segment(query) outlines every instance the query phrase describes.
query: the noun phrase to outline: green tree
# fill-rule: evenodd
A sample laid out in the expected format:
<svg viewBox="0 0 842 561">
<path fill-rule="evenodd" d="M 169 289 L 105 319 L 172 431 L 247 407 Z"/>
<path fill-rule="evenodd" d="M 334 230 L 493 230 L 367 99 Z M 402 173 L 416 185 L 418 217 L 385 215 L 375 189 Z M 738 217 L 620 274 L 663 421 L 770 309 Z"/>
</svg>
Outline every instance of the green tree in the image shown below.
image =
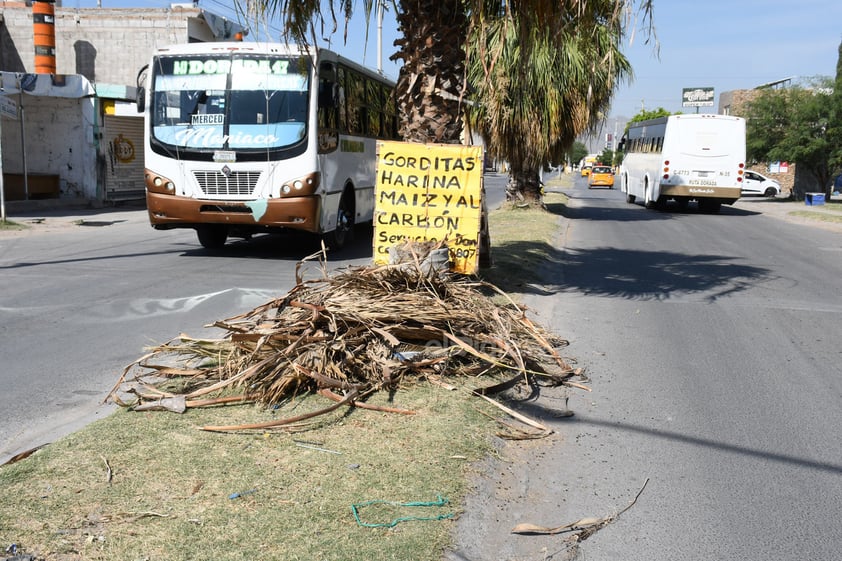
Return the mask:
<svg viewBox="0 0 842 561">
<path fill-rule="evenodd" d="M 832 154 L 838 154 L 839 147 L 832 146 L 830 137 L 834 129 L 832 123 L 833 91 L 833 81 L 828 78 L 815 78 L 810 86 L 763 91 L 746 106 L 746 151 L 748 161 L 790 161 L 796 163 L 800 171 L 805 172 L 812 178 L 815 186 L 811 189 L 823 192 L 829 197 L 832 189 L 831 178 L 832 171 L 831 164 Z M 794 196 L 801 200 L 804 196 L 804 185 L 796 184 Z"/>
<path fill-rule="evenodd" d="M 566 159 L 573 164 L 578 164 L 584 157 L 588 155 L 588 150 L 585 144 L 579 141 L 574 141 L 573 143 L 566 153 Z"/>
<path fill-rule="evenodd" d="M 829 163 L 832 173 L 839 173 L 842 169 L 842 41 L 838 48 L 838 54 L 835 80 L 831 97 L 830 118 L 827 133 L 830 148 Z"/>
<path fill-rule="evenodd" d="M 653 110 L 645 110 L 643 109 L 631 118 L 626 125 L 624 130 L 624 134 L 627 133 L 631 125 L 635 123 L 657 118 L 669 116 L 673 114 L 662 107 L 659 107 Z"/>
<path fill-rule="evenodd" d="M 598 162 L 604 165 L 609 165 L 609 166 L 613 165 L 614 155 L 614 151 L 607 147 L 605 147 L 601 153 L 597 157 L 597 162 Z"/>
<path fill-rule="evenodd" d="M 492 156 L 509 162 L 509 180 L 507 191 L 509 199 L 542 205 L 539 170 L 546 163 L 560 160 L 579 134 L 591 126 L 606 109 L 619 82 L 630 75 L 631 66 L 619 49 L 624 29 L 622 20 L 611 19 L 617 6 L 613 0 L 597 0 L 587 3 L 576 15 L 562 18 L 562 27 L 545 26 L 530 14 L 519 13 L 516 17 L 501 16 L 489 19 L 482 26 L 472 28 L 468 38 L 468 81 L 475 93 L 469 112 L 470 123 L 481 133 Z"/>
</svg>

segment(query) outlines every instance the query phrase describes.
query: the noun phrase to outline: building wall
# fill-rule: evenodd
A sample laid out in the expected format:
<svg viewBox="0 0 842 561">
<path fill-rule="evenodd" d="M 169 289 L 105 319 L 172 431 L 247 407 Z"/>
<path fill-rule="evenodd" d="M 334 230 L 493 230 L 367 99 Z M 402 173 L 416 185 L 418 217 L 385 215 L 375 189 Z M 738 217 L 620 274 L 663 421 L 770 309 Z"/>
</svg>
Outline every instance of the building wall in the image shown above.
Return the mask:
<svg viewBox="0 0 842 561">
<path fill-rule="evenodd" d="M 96 177 L 94 132 L 95 120 L 94 107 L 90 98 L 67 98 L 25 95 L 15 97 L 23 108 L 25 126 L 22 133 L 20 122 L 4 119 L 2 125 L 2 144 L 3 174 L 23 175 L 25 154 L 26 171 L 33 176 L 58 175 L 59 197 L 63 199 L 96 199 Z"/>
<path fill-rule="evenodd" d="M 133 98 L 138 73 L 149 61 L 154 50 L 171 44 L 228 40 L 242 28 L 188 4 L 177 4 L 165 9 L 64 8 L 59 1 L 55 4 L 56 75 L 83 75 L 96 89 L 98 95 L 124 100 Z M 110 139 L 103 139 L 103 97 L 68 99 L 24 94 L 20 99 L 25 111 L 22 133 L 20 121 L 2 120 L 2 167 L 4 174 L 24 174 L 24 152 L 26 175 L 59 175 L 60 199 L 105 200 L 109 177 L 104 176 Z M 32 74 L 35 70 L 33 7 L 23 2 L 1 2 L 0 7 L 0 71 Z M 133 182 L 143 185 L 143 174 L 139 172 Z"/>
<path fill-rule="evenodd" d="M 93 83 L 135 85 L 138 71 L 145 65 L 155 49 L 166 45 L 191 41 L 216 41 L 210 28 L 204 24 L 203 11 L 190 5 L 161 9 L 55 8 L 56 74 L 81 74 Z M 16 72 L 34 72 L 34 46 L 32 8 L 21 2 L 5 2 L 1 5 L 3 24 L 0 33 L 0 70 Z"/>
</svg>

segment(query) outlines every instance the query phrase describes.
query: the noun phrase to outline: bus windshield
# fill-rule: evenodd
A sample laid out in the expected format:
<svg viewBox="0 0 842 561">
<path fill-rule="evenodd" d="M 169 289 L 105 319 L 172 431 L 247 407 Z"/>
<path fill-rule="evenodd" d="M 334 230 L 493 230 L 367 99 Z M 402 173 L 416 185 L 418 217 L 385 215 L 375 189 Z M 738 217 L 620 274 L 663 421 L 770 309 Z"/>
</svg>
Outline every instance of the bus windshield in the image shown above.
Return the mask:
<svg viewBox="0 0 842 561">
<path fill-rule="evenodd" d="M 153 66 L 151 108 L 151 137 L 170 149 L 257 151 L 281 150 L 302 142 L 307 136 L 307 121 L 309 78 L 307 58 L 238 54 L 230 56 L 208 55 L 159 56 Z"/>
</svg>

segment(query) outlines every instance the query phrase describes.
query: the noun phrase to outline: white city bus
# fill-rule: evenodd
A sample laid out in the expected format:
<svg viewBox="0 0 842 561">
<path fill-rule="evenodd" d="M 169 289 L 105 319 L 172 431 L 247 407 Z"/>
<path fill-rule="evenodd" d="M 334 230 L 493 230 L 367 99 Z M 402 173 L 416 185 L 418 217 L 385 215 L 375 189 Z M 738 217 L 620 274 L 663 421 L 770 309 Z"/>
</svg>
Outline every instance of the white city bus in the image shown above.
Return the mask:
<svg viewBox="0 0 842 561">
<path fill-rule="evenodd" d="M 634 123 L 630 127 L 622 142 L 625 155 L 620 171 L 621 190 L 630 204 L 640 200 L 647 208 L 664 209 L 668 200 L 674 200 L 680 208 L 686 208 L 689 202 L 695 200 L 702 212 L 717 213 L 722 204 L 732 204 L 739 199 L 745 168 L 745 120 L 739 117 L 710 114 L 688 114 L 665 117 Z"/>
<path fill-rule="evenodd" d="M 393 82 L 328 50 L 294 45 L 237 42 L 233 43 L 195 43 L 159 48 L 138 77 L 138 107 L 145 112 L 145 184 L 149 219 L 154 229 L 195 228 L 201 245 L 208 248 L 222 247 L 230 236 L 248 238 L 257 233 L 289 228 L 325 235 L 331 248 L 340 249 L 351 237 L 354 224 L 373 220 L 377 138 L 397 138 L 397 121 Z"/>
</svg>

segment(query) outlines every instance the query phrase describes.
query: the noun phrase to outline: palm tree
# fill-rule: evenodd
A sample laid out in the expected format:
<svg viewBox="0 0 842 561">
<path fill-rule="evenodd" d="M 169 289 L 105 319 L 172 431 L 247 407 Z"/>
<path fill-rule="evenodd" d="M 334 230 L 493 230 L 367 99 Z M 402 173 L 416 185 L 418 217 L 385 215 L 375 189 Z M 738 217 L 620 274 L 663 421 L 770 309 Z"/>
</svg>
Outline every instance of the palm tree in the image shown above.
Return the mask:
<svg viewBox="0 0 842 561">
<path fill-rule="evenodd" d="M 555 36 L 576 34 L 585 42 L 592 32 L 594 46 L 602 40 L 615 41 L 634 20 L 631 16 L 634 6 L 638 6 L 644 21 L 651 18 L 654 0 L 529 0 L 514 5 L 500 0 L 397 0 L 396 13 L 403 38 L 395 42 L 399 50 L 390 58 L 403 60 L 404 64 L 399 73 L 397 93 L 402 134 L 407 141 L 459 143 L 463 132 L 462 117 L 467 90 L 467 79 L 465 46 L 470 31 L 504 20 L 531 31 L 516 33 L 521 49 L 528 53 L 532 50 L 532 40 L 548 41 L 545 48 L 555 45 L 559 49 L 567 43 Z M 250 4 L 246 13 L 281 14 L 285 31 L 297 41 L 315 41 L 315 27 L 335 26 L 338 12 L 348 21 L 354 6 L 354 0 L 239 0 Z M 601 93 L 613 91 L 613 85 L 606 90 L 601 58 L 583 59 L 580 64 L 591 63 L 593 70 L 592 96 L 585 105 L 598 108 Z M 610 44 L 589 50 L 583 50 L 578 57 L 611 55 Z M 370 21 L 375 1 L 386 0 L 361 0 L 365 17 Z M 581 115 L 557 113 L 564 119 L 582 119 Z M 581 130 L 580 125 L 570 123 L 563 125 L 572 130 Z M 488 91 L 493 90 L 476 82 L 471 86 Z M 489 72 L 484 78 L 495 81 L 497 75 Z M 322 13 L 323 4 L 329 13 Z"/>
<path fill-rule="evenodd" d="M 587 42 L 590 33 L 595 33 L 594 42 L 607 38 L 613 39 L 619 34 L 614 30 L 606 36 L 595 28 L 623 29 L 633 20 L 629 16 L 634 5 L 638 4 L 645 20 L 651 18 L 653 0 L 529 0 L 514 5 L 498 0 L 397 0 L 396 13 L 403 38 L 395 43 L 399 50 L 390 58 L 403 60 L 404 64 L 399 73 L 396 95 L 400 122 L 400 131 L 406 141 L 422 142 L 460 143 L 463 130 L 462 118 L 467 94 L 467 75 L 465 47 L 469 32 L 499 20 L 517 22 L 521 29 L 517 36 L 521 47 L 527 54 L 533 49 L 532 40 L 553 37 L 552 29 L 564 34 L 577 33 Z M 315 26 L 335 25 L 337 10 L 349 21 L 353 8 L 353 0 L 236 0 L 250 3 L 245 12 L 273 15 L 281 14 L 286 32 L 298 41 L 315 42 Z M 598 66 L 603 60 L 594 58 L 591 62 L 593 80 L 585 103 L 569 103 L 568 107 L 581 111 L 604 106 L 607 102 L 602 96 L 613 91 L 613 85 L 603 83 L 607 76 Z M 591 114 L 550 112 L 562 118 L 561 128 L 571 131 L 582 129 L 582 123 L 588 123 Z M 480 236 L 480 267 L 490 266 L 490 239 L 484 210 Z M 361 0 L 366 19 L 370 22 L 374 3 L 387 0 Z M 580 56 L 606 55 L 611 49 L 584 50 Z M 555 153 L 565 145 L 567 136 L 561 136 L 552 147 Z M 491 81 L 497 78 L 495 73 L 485 73 L 484 78 Z M 475 82 L 474 87 L 484 91 L 492 89 Z M 322 2 L 329 10 L 329 17 L 322 13 Z M 572 90 L 568 96 L 582 95 L 582 91 Z M 543 48 L 564 43 L 549 41 Z M 540 57 L 526 58 L 531 61 L 541 61 Z M 550 83 L 532 84 L 542 88 Z M 542 45 L 535 45 L 535 50 L 540 53 Z"/>
<path fill-rule="evenodd" d="M 611 18 L 615 1 L 592 1 L 586 7 L 592 14 L 561 18 L 561 27 L 542 26 L 530 16 L 492 18 L 482 26 L 473 28 L 468 41 L 468 79 L 474 90 L 475 103 L 470 108 L 470 122 L 485 138 L 489 155 L 509 162 L 509 184 L 507 190 L 509 198 L 533 204 L 541 204 L 540 168 L 546 163 L 559 161 L 578 135 L 595 124 L 608 106 L 619 81 L 631 73 L 631 66 L 619 49 L 624 27 Z M 592 25 L 582 26 L 581 21 L 587 17 Z"/>
<path fill-rule="evenodd" d="M 396 15 L 403 37 L 395 43 L 399 50 L 390 59 L 404 61 L 399 73 L 396 91 L 401 137 L 411 142 L 459 143 L 463 128 L 461 104 L 464 95 L 465 61 L 464 47 L 468 26 L 467 3 L 462 0 L 397 0 Z M 350 20 L 353 8 L 353 0 L 330 0 L 324 3 L 320 0 L 239 0 L 252 3 L 251 12 L 282 14 L 284 30 L 296 41 L 315 42 L 315 30 L 337 25 L 337 13 L 341 13 L 346 21 Z M 375 0 L 362 0 L 362 6 L 366 19 L 370 22 Z M 329 13 L 322 13 L 323 6 L 329 9 Z"/>
</svg>

